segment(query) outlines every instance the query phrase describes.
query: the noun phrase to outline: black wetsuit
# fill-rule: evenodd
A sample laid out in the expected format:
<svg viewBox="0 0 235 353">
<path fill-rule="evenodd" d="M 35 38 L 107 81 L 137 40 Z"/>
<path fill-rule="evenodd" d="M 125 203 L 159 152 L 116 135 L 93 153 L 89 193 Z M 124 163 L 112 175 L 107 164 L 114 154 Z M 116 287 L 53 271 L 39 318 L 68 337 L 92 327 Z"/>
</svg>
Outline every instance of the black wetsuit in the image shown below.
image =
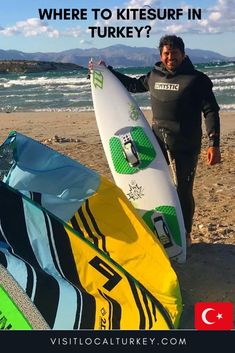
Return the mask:
<svg viewBox="0 0 235 353">
<path fill-rule="evenodd" d="M 137 79 L 122 74 L 108 67 L 113 72 L 129 91 L 133 93 L 150 91 L 153 118 L 152 125 L 153 131 L 159 142 L 166 157 L 167 155 L 165 147 L 167 146 L 171 155 L 175 162 L 177 182 L 177 189 L 184 217 L 186 231 L 190 234 L 192 226 L 192 221 L 195 207 L 193 195 L 193 185 L 198 158 L 201 149 L 202 127 L 202 112 L 205 118 L 205 124 L 209 139 L 209 146 L 219 146 L 220 125 L 219 108 L 212 90 L 212 83 L 208 76 L 201 72 L 196 70 L 187 55 L 181 65 L 173 72 L 167 71 L 161 62 L 157 63 L 151 71 Z"/>
</svg>

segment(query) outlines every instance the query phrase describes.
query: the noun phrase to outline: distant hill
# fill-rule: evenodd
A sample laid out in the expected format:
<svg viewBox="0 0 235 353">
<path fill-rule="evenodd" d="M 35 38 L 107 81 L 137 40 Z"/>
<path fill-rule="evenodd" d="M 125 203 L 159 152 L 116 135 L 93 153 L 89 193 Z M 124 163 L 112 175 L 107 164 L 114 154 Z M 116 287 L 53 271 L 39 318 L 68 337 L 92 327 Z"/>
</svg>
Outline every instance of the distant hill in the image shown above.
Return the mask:
<svg viewBox="0 0 235 353">
<path fill-rule="evenodd" d="M 57 71 L 63 71 L 80 70 L 82 67 L 78 65 L 69 63 L 63 63 L 47 61 L 23 60 L 0 60 L 0 73 L 7 73 L 11 72 L 18 73 L 32 73 L 36 72 Z"/>
<path fill-rule="evenodd" d="M 15 50 L 0 50 L 0 60 L 20 60 L 43 61 L 51 62 L 70 63 L 87 67 L 87 64 L 91 57 L 95 60 L 104 60 L 108 64 L 115 66 L 130 67 L 135 67 L 152 66 L 155 62 L 159 60 L 158 48 L 138 47 L 134 47 L 123 45 L 114 45 L 108 47 L 99 49 L 95 48 L 85 49 L 74 49 L 58 52 L 44 52 L 27 53 Z M 190 49 L 186 48 L 186 54 L 189 56 L 193 63 L 202 63 L 226 61 L 233 61 L 235 58 L 227 57 L 213 51 L 197 49 Z"/>
</svg>

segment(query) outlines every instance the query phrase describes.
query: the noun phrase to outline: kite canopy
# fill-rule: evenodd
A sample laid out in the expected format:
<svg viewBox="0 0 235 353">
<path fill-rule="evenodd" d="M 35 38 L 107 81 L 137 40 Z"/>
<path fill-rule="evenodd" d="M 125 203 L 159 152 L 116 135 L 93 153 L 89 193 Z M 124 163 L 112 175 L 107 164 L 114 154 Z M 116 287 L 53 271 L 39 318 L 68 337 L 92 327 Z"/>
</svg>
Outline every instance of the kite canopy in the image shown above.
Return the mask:
<svg viewBox="0 0 235 353">
<path fill-rule="evenodd" d="M 13 131 L 0 148 L 0 173 L 2 181 L 0 185 L 0 217 L 1 221 L 0 234 L 0 313 L 0 328 L 11 329 L 131 329 L 149 329 L 160 330 L 177 328 L 182 310 L 182 302 L 178 280 L 164 249 L 121 190 L 107 179 L 81 164 L 22 134 Z"/>
</svg>

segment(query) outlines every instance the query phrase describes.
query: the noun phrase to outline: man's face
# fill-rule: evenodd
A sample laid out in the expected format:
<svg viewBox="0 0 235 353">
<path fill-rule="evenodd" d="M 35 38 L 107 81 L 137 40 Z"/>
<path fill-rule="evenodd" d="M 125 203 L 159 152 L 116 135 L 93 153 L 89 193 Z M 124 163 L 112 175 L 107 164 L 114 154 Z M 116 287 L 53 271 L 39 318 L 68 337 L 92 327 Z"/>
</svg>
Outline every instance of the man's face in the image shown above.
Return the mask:
<svg viewBox="0 0 235 353">
<path fill-rule="evenodd" d="M 172 71 L 173 71 L 178 67 L 180 66 L 185 57 L 185 54 L 180 51 L 180 49 L 176 48 L 172 48 L 168 45 L 164 45 L 166 46 L 163 46 L 161 55 L 160 56 L 161 62 L 163 63 L 167 70 Z"/>
</svg>

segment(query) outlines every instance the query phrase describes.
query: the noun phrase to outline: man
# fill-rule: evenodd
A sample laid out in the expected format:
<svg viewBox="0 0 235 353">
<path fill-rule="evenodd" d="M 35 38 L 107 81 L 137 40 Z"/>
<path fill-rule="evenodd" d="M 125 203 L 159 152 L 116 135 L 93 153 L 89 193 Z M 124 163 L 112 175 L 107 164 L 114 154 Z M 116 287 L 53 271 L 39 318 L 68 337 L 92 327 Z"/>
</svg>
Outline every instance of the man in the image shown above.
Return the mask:
<svg viewBox="0 0 235 353">
<path fill-rule="evenodd" d="M 212 90 L 212 81 L 203 73 L 196 70 L 190 60 L 185 54 L 184 42 L 181 38 L 174 35 L 166 35 L 160 39 L 159 48 L 161 61 L 156 64 L 152 71 L 138 78 L 132 78 L 115 71 L 110 67 L 108 67 L 118 78 L 131 93 L 150 91 L 153 118 L 152 123 L 152 129 L 158 141 L 169 164 L 169 158 L 174 161 L 177 184 L 177 190 L 182 208 L 187 236 L 187 244 L 191 245 L 191 240 L 190 236 L 195 206 L 193 194 L 193 186 L 198 159 L 201 147 L 202 126 L 201 112 L 204 116 L 206 128 L 209 139 L 209 146 L 207 152 L 207 160 L 209 165 L 213 165 L 220 162 L 220 151 L 219 147 L 220 139 L 220 127 L 219 108 Z"/>
</svg>

